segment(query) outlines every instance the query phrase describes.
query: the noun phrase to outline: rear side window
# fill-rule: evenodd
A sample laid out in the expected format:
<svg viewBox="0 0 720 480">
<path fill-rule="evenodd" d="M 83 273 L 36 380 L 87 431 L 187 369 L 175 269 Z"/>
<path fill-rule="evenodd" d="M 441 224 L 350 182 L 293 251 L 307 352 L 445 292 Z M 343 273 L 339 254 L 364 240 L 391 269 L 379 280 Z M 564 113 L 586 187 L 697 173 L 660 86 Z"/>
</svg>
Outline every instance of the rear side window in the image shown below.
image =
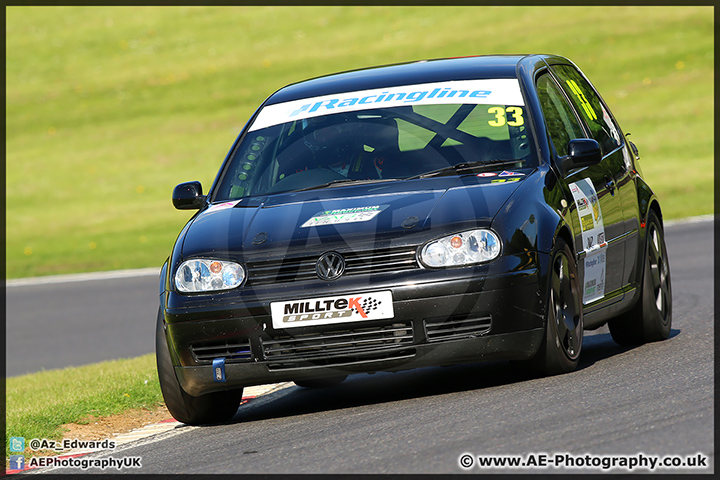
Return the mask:
<svg viewBox="0 0 720 480">
<path fill-rule="evenodd" d="M 547 130 L 555 150 L 559 156 L 567 155 L 567 147 L 570 140 L 577 138 L 584 138 L 585 134 L 577 118 L 562 92 L 555 82 L 549 74 L 544 74 L 537 80 L 537 90 Z"/>
<path fill-rule="evenodd" d="M 563 88 L 589 128 L 593 137 L 600 145 L 604 156 L 614 150 L 622 144 L 621 135 L 618 128 L 614 123 L 609 113 L 593 88 L 575 67 L 567 65 L 553 66 L 553 71 L 558 77 Z"/>
</svg>

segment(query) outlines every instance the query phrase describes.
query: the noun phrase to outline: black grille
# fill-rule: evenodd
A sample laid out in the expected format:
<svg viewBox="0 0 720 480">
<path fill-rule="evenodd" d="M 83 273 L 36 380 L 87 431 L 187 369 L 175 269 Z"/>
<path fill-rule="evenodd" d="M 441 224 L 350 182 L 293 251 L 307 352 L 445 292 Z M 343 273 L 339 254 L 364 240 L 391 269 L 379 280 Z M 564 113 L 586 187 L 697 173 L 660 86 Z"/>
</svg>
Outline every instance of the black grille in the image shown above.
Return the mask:
<svg viewBox="0 0 720 480">
<path fill-rule="evenodd" d="M 466 318 L 461 318 L 425 319 L 425 328 L 426 336 L 429 342 L 438 341 L 456 338 L 468 338 L 478 336 L 486 333 L 490 330 L 492 321 L 490 316 L 485 317 Z"/>
<path fill-rule="evenodd" d="M 213 359 L 218 358 L 225 358 L 227 362 L 238 362 L 251 361 L 252 357 L 249 340 L 240 340 L 232 343 L 226 342 L 221 344 L 207 345 L 192 345 L 191 349 L 197 363 L 212 363 Z"/>
<path fill-rule="evenodd" d="M 271 369 L 336 365 L 373 360 L 414 355 L 414 349 L 402 348 L 413 345 L 413 330 L 410 321 L 391 325 L 343 330 L 321 333 L 314 333 L 278 336 L 272 339 L 262 339 L 263 353 Z"/>
<path fill-rule="evenodd" d="M 345 259 L 346 265 L 344 276 L 408 270 L 418 268 L 415 252 L 413 248 L 400 248 L 382 249 L 365 252 L 340 252 Z M 281 259 L 273 261 L 253 262 L 248 262 L 248 285 L 259 285 L 297 281 L 317 279 L 315 268 L 319 255 L 313 256 Z"/>
</svg>

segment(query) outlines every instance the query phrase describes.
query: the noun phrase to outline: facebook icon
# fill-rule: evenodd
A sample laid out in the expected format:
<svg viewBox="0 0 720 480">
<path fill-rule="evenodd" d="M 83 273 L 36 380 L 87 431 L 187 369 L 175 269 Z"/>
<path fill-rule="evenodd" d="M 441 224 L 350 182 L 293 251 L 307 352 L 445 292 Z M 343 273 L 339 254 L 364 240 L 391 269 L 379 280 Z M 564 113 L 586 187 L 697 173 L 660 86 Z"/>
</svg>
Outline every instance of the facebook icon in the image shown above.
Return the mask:
<svg viewBox="0 0 720 480">
<path fill-rule="evenodd" d="M 11 455 L 9 459 L 9 470 L 24 470 L 25 466 L 25 457 L 22 455 Z"/>
</svg>

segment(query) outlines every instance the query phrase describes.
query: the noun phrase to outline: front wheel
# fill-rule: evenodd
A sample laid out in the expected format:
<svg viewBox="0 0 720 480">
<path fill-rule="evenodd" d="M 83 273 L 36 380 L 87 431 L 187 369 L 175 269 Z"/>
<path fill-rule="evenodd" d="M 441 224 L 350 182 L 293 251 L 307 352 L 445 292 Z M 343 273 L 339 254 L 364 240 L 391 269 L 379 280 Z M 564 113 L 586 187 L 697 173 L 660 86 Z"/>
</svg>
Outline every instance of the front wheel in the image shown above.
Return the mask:
<svg viewBox="0 0 720 480">
<path fill-rule="evenodd" d="M 634 308 L 630 311 L 611 320 L 608 325 L 613 340 L 620 345 L 635 345 L 667 339 L 671 331 L 672 309 L 672 296 L 669 263 L 662 226 L 655 212 L 651 210 L 648 214 L 644 263 L 641 291 L 641 297 Z"/>
<path fill-rule="evenodd" d="M 164 330 L 162 317 L 159 311 L 156 329 L 156 355 L 158 375 L 162 394 L 166 405 L 171 415 L 178 421 L 191 425 L 197 425 L 223 422 L 232 418 L 237 411 L 242 397 L 242 389 L 220 392 L 216 392 L 194 397 L 184 391 L 178 381 L 172 364 Z"/>
<path fill-rule="evenodd" d="M 577 366 L 582 347 L 583 335 L 583 321 L 580 284 L 576 263 L 572 252 L 568 245 L 562 238 L 558 238 L 551 257 L 547 303 L 545 319 L 545 335 L 539 351 L 530 361 L 531 368 L 543 375 L 555 375 L 573 371 Z"/>
</svg>

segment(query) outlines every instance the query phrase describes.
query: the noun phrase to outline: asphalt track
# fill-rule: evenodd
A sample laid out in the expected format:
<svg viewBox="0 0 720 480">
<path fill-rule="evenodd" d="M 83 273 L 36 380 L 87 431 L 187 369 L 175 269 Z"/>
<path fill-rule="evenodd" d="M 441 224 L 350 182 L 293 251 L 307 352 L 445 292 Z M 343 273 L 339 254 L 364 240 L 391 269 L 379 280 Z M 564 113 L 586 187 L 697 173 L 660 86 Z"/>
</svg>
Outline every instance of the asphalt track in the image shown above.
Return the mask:
<svg viewBox="0 0 720 480">
<path fill-rule="evenodd" d="M 714 473 L 714 246 L 712 221 L 704 221 L 668 225 L 666 231 L 673 286 L 674 314 L 670 339 L 633 348 L 616 346 L 605 328 L 586 334 L 579 370 L 567 375 L 538 379 L 505 362 L 421 369 L 393 374 L 355 375 L 339 386 L 315 391 L 292 386 L 260 397 L 241 407 L 229 425 L 177 428 L 170 432 L 87 458 L 142 457 L 142 469 L 123 470 L 129 473 L 539 473 L 605 473 L 602 467 L 569 467 L 479 468 L 477 456 L 518 455 L 523 461 L 569 458 L 577 464 L 604 462 L 609 455 L 630 459 L 702 456 L 707 468 L 657 468 L 654 473 Z M 12 363 L 17 373 L 150 353 L 157 287 L 152 273 L 139 280 L 118 279 L 7 287 L 8 375 Z M 464 453 L 476 458 L 468 470 L 458 464 Z M 52 473 L 83 473 L 75 469 L 53 469 Z M 640 466 L 631 471 L 649 472 Z M 96 468 L 84 473 L 100 473 Z"/>
<path fill-rule="evenodd" d="M 107 360 L 136 357 L 154 351 L 154 322 L 157 316 L 159 268 L 97 274 L 73 275 L 6 282 L 6 376 L 14 376 L 46 370 L 89 364 Z"/>
</svg>

